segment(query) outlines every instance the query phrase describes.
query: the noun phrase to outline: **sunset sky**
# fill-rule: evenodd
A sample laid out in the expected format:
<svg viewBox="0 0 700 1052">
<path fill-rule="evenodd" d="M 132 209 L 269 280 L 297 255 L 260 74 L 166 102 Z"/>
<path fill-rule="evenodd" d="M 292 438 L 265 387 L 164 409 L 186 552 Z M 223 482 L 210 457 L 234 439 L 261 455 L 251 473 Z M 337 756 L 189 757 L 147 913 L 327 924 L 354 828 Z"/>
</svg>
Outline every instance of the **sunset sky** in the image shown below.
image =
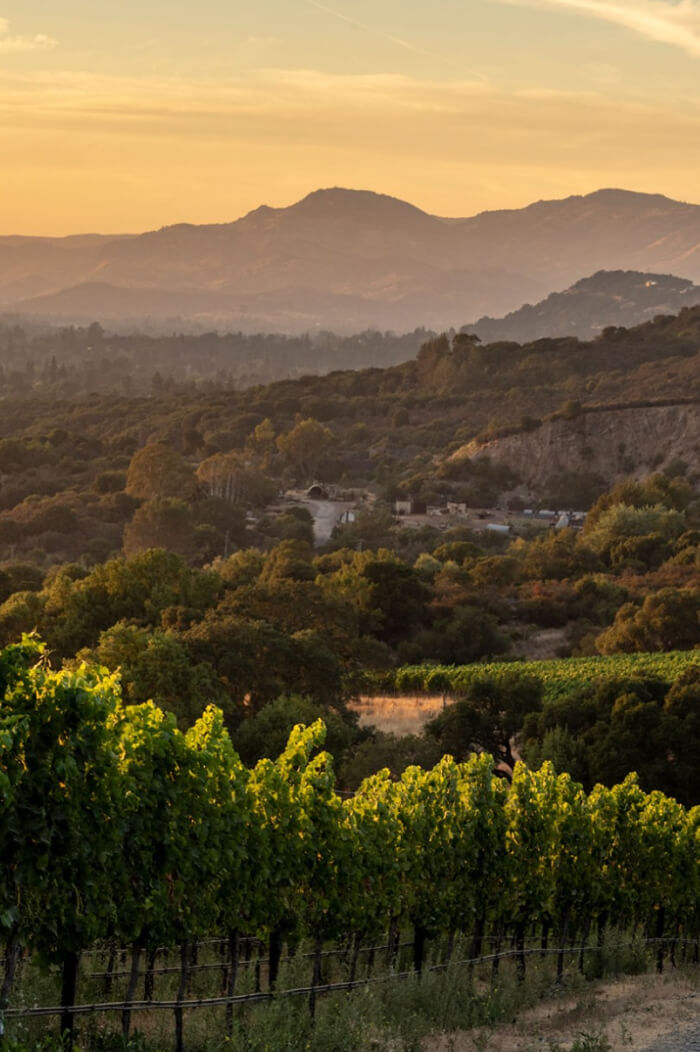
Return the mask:
<svg viewBox="0 0 700 1052">
<path fill-rule="evenodd" d="M 700 0 L 343 0 L 120 0 L 119 5 L 80 0 L 0 0 L 0 233 L 61 234 L 89 231 L 137 231 L 180 221 L 219 222 L 232 220 L 259 204 L 286 205 L 321 186 L 340 185 L 391 193 L 434 213 L 456 216 L 615 185 L 700 202 Z"/>
</svg>

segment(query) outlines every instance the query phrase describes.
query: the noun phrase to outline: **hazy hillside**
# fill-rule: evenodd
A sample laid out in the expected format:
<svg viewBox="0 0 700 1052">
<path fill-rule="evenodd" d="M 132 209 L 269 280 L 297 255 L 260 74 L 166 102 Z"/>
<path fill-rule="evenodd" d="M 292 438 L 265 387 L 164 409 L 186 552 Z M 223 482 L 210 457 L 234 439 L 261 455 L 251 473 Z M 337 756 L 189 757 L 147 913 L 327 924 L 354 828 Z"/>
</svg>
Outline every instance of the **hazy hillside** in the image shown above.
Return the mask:
<svg viewBox="0 0 700 1052">
<path fill-rule="evenodd" d="M 463 326 L 462 331 L 477 334 L 483 342 L 509 341 L 526 342 L 546 337 L 577 336 L 581 339 L 590 339 L 609 326 L 634 326 L 659 314 L 676 314 L 684 307 L 700 304 L 700 288 L 691 281 L 670 275 L 624 271 L 601 271 L 579 281 L 565 291 L 553 293 L 544 300 L 534 305 L 528 304 L 500 319 L 484 317 L 474 323 Z"/>
<path fill-rule="evenodd" d="M 240 340 L 223 337 L 136 339 L 114 345 L 98 329 L 49 334 L 17 349 L 16 366 L 0 364 L 0 472 L 0 559 L 40 560 L 43 564 L 105 558 L 122 547 L 122 534 L 137 508 L 124 488 L 131 459 L 143 446 L 160 441 L 186 459 L 190 472 L 206 461 L 243 471 L 239 480 L 262 506 L 286 487 L 316 480 L 345 490 L 374 493 L 388 501 L 405 492 L 428 504 L 460 501 L 472 508 L 491 508 L 513 496 L 549 506 L 585 508 L 620 475 L 664 469 L 696 479 L 700 441 L 700 305 L 631 329 L 614 328 L 585 343 L 569 337 L 525 343 L 476 344 L 463 334 L 425 339 L 416 357 L 389 368 L 330 372 L 241 389 L 224 374 L 198 385 L 155 374 L 145 390 L 139 369 L 172 356 L 213 364 L 219 354 L 246 350 Z M 246 544 L 243 519 L 231 523 L 228 508 L 205 504 L 185 522 L 192 545 L 208 559 L 224 552 L 228 528 Z M 251 341 L 248 351 L 271 357 L 305 341 L 269 337 Z M 298 536 L 299 522 L 275 523 L 260 526 L 258 539 Z M 384 351 L 399 352 L 397 338 L 384 343 Z M 32 354 L 24 369 L 16 367 L 27 348 Z M 20 339 L 16 328 L 4 336 Z"/>
<path fill-rule="evenodd" d="M 298 331 L 322 327 L 348 331 L 372 326 L 408 330 L 420 325 L 435 328 L 463 325 L 465 318 L 504 314 L 599 269 L 680 272 L 700 282 L 700 206 L 676 202 L 662 196 L 611 190 L 449 221 L 428 214 L 402 201 L 365 191 L 319 190 L 289 208 L 261 207 L 232 223 L 202 226 L 182 224 L 130 237 L 0 238 L 0 308 L 71 321 L 132 317 L 171 318 L 175 314 L 213 324 Z"/>
</svg>

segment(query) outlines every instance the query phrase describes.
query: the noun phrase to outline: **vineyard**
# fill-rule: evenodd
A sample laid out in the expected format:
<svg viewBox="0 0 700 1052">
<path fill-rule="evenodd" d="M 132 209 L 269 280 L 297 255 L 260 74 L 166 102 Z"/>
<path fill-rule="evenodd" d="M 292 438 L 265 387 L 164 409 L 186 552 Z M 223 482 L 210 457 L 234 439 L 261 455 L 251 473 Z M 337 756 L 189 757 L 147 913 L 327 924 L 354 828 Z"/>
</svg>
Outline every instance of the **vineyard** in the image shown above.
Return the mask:
<svg viewBox="0 0 700 1052">
<path fill-rule="evenodd" d="M 547 660 L 501 662 L 456 666 L 423 665 L 402 667 L 378 678 L 376 685 L 383 690 L 391 689 L 397 692 L 421 692 L 429 694 L 459 694 L 470 682 L 479 677 L 519 672 L 536 677 L 542 682 L 545 699 L 550 700 L 584 686 L 599 678 L 626 678 L 637 675 L 649 676 L 670 682 L 690 666 L 700 666 L 700 651 L 675 651 L 673 652 L 616 654 L 608 656 L 581 657 Z"/>
<path fill-rule="evenodd" d="M 583 950 L 610 923 L 696 947 L 700 931 L 700 807 L 689 811 L 659 792 L 643 793 L 633 775 L 611 790 L 598 785 L 590 794 L 546 764 L 536 773 L 518 764 L 510 786 L 493 775 L 491 758 L 482 755 L 460 765 L 447 756 L 432 771 L 411 767 L 396 782 L 384 771 L 367 779 L 350 798 L 336 793 L 331 756 L 319 751 L 326 732 L 321 722 L 294 730 L 282 755 L 247 769 L 237 757 L 219 711 L 212 707 L 185 734 L 154 704 L 123 706 L 117 678 L 92 667 L 52 671 L 35 641 L 27 640 L 0 653 L 0 931 L 6 947 L 0 1010 L 12 1024 L 14 974 L 28 954 L 58 970 L 63 1029 L 72 1029 L 81 956 L 109 943 L 130 948 L 122 1024 L 127 1035 L 138 984 L 156 951 L 177 951 L 177 1048 L 183 1049 L 183 1006 L 196 946 L 212 936 L 224 941 L 227 957 L 220 1004 L 234 1005 L 243 945 L 253 938 L 267 946 L 266 982 L 274 990 L 284 945 L 292 951 L 302 937 L 311 943 L 311 993 L 322 984 L 324 946 L 333 941 L 347 944 L 349 981 L 355 980 L 361 953 L 384 931 L 389 954 L 398 954 L 400 932 L 411 931 L 411 967 L 420 974 L 429 940 L 445 937 L 448 955 L 458 933 L 469 938 L 472 958 L 512 942 L 520 978 L 525 974 L 528 934 L 560 948 L 560 969 L 566 947 L 579 943 Z"/>
</svg>

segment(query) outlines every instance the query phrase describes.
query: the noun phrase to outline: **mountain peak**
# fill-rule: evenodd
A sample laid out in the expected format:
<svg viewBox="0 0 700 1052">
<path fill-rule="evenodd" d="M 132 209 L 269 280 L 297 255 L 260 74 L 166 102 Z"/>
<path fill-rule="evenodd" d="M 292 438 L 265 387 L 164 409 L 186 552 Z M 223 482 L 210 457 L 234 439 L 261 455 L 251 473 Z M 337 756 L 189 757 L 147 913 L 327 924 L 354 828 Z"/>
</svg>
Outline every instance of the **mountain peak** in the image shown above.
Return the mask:
<svg viewBox="0 0 700 1052">
<path fill-rule="evenodd" d="M 386 194 L 337 186 L 317 189 L 289 207 L 264 206 L 233 222 L 200 226 L 183 223 L 132 238 L 81 242 L 0 240 L 0 307 L 92 321 L 101 316 L 173 317 L 173 303 L 209 324 L 306 331 L 318 327 L 360 331 L 370 326 L 406 331 L 419 326 L 438 328 L 463 325 L 465 318 L 502 315 L 526 302 L 539 303 L 552 291 L 602 269 L 639 272 L 647 278 L 617 277 L 622 287 L 613 291 L 610 277 L 596 277 L 596 298 L 641 304 L 642 311 L 663 312 L 679 296 L 685 304 L 690 293 L 665 284 L 658 275 L 679 272 L 700 283 L 700 207 L 653 195 L 607 187 L 586 195 L 448 221 Z M 627 316 L 617 307 L 610 321 L 596 308 L 594 323 L 627 325 Z M 562 318 L 586 291 L 563 294 Z M 97 281 L 119 291 L 97 293 L 85 284 Z M 580 332 L 585 318 L 575 317 Z"/>
<path fill-rule="evenodd" d="M 407 214 L 428 216 L 425 212 L 415 206 L 396 197 L 367 190 L 362 190 L 339 187 L 321 188 L 310 193 L 295 204 L 291 206 L 291 210 L 308 215 L 315 215 L 321 217 L 342 214 L 350 216 L 357 213 Z"/>
<path fill-rule="evenodd" d="M 618 188 L 601 188 L 583 197 L 587 200 L 612 204 L 616 206 L 623 205 L 634 207 L 645 204 L 662 204 L 666 206 L 677 207 L 683 204 L 662 194 L 629 190 Z"/>
</svg>

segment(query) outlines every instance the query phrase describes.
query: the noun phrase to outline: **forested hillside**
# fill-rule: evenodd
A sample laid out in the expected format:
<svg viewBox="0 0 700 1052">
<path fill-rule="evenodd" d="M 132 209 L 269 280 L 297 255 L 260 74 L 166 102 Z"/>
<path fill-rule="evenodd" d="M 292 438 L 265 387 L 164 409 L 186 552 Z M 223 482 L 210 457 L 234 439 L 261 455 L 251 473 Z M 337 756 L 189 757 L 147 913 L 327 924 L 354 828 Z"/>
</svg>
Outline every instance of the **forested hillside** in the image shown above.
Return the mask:
<svg viewBox="0 0 700 1052">
<path fill-rule="evenodd" d="M 700 643 L 699 513 L 696 439 L 660 449 L 662 460 L 643 459 L 643 443 L 628 440 L 623 456 L 615 420 L 638 413 L 640 434 L 664 401 L 691 415 L 700 396 L 700 307 L 632 329 L 610 329 L 588 344 L 569 339 L 481 346 L 465 335 L 428 339 L 414 359 L 385 370 L 345 371 L 246 390 L 206 390 L 139 397 L 55 398 L 49 382 L 5 402 L 0 428 L 0 642 L 7 643 L 36 628 L 56 656 L 71 661 L 79 652 L 122 671 L 125 693 L 133 701 L 152 696 L 188 725 L 210 700 L 217 702 L 254 757 L 261 741 L 278 740 L 296 715 L 335 711 L 340 754 L 346 754 L 348 784 L 389 751 L 392 765 L 435 756 L 436 740 L 429 737 L 395 748 L 378 738 L 365 743 L 344 707 L 371 671 L 424 662 L 448 664 L 547 654 L 691 650 Z M 604 407 L 610 457 L 599 456 L 586 473 L 578 463 L 532 485 L 519 461 L 481 455 L 484 441 L 533 443 L 546 427 L 579 427 L 582 419 L 598 420 Z M 584 529 L 551 529 L 554 519 L 533 514 L 538 506 L 589 511 Z M 317 505 L 304 493 L 313 481 L 341 500 L 324 502 L 331 519 L 326 540 L 314 533 Z M 664 742 L 671 732 L 663 714 L 669 681 L 645 688 Z M 394 498 L 409 495 L 434 512 L 404 519 L 393 514 Z M 543 723 L 535 737 L 539 743 L 556 727 Z M 448 508 L 471 508 L 471 518 Z"/>
<path fill-rule="evenodd" d="M 693 431 L 660 449 L 666 456 L 639 458 L 643 444 L 615 432 L 625 406 L 637 405 L 638 430 L 644 432 L 644 405 L 679 404 L 690 420 L 700 391 L 700 307 L 632 329 L 606 329 L 597 340 L 586 343 L 568 339 L 481 346 L 465 335 L 430 338 L 411 361 L 384 370 L 342 371 L 238 391 L 225 384 L 201 390 L 155 377 L 149 395 L 87 394 L 86 376 L 75 363 L 66 371 L 51 357 L 38 358 L 13 388 L 16 371 L 7 373 L 0 431 L 0 538 L 5 558 L 29 556 L 43 566 L 66 559 L 100 560 L 122 549 L 135 550 L 159 536 L 192 559 L 221 556 L 229 545 L 276 535 L 261 513 L 281 490 L 317 481 L 388 501 L 406 493 L 429 503 L 453 500 L 481 507 L 517 500 L 584 510 L 604 488 L 630 472 L 694 470 Z M 454 455 L 471 442 L 482 444 L 514 432 L 537 444 L 542 420 L 577 433 L 589 410 L 609 411 L 608 443 L 584 472 L 562 465 L 557 475 L 539 479 L 533 493 L 522 489 L 526 479 L 516 458 Z M 164 484 L 157 480 L 157 460 L 143 482 L 131 484 L 128 477 L 143 448 L 161 443 L 170 468 Z M 168 513 L 173 531 L 147 520 L 154 499 L 175 501 Z M 238 480 L 225 499 L 219 495 L 215 478 L 228 474 Z M 96 358 L 91 376 L 108 375 L 104 351 Z M 51 350 L 51 337 L 38 337 L 40 347 Z M 245 510 L 256 512 L 257 523 L 248 520 L 246 533 Z"/>
<path fill-rule="evenodd" d="M 326 330 L 298 336 L 264 333 L 250 334 L 195 331 L 156 336 L 148 334 L 148 324 L 136 332 L 106 332 L 97 322 L 82 328 L 33 325 L 18 317 L 0 314 L 0 379 L 6 393 L 25 398 L 42 394 L 65 399 L 90 398 L 97 394 L 162 396 L 180 391 L 191 393 L 198 389 L 237 389 L 310 374 L 322 374 L 342 368 L 362 369 L 374 366 L 388 367 L 414 357 L 423 342 L 436 334 L 419 330 L 399 336 L 371 330 L 344 338 Z"/>
<path fill-rule="evenodd" d="M 634 326 L 662 314 L 675 314 L 685 307 L 696 305 L 700 300 L 700 287 L 689 280 L 666 274 L 603 270 L 589 277 L 581 279 L 564 291 L 551 293 L 546 299 L 534 304 L 526 304 L 502 318 L 483 317 L 473 323 L 462 326 L 461 331 L 477 334 L 483 342 L 489 343 L 502 340 L 514 340 L 522 343 L 548 337 L 575 336 L 580 339 L 592 339 L 608 326 Z"/>
</svg>

